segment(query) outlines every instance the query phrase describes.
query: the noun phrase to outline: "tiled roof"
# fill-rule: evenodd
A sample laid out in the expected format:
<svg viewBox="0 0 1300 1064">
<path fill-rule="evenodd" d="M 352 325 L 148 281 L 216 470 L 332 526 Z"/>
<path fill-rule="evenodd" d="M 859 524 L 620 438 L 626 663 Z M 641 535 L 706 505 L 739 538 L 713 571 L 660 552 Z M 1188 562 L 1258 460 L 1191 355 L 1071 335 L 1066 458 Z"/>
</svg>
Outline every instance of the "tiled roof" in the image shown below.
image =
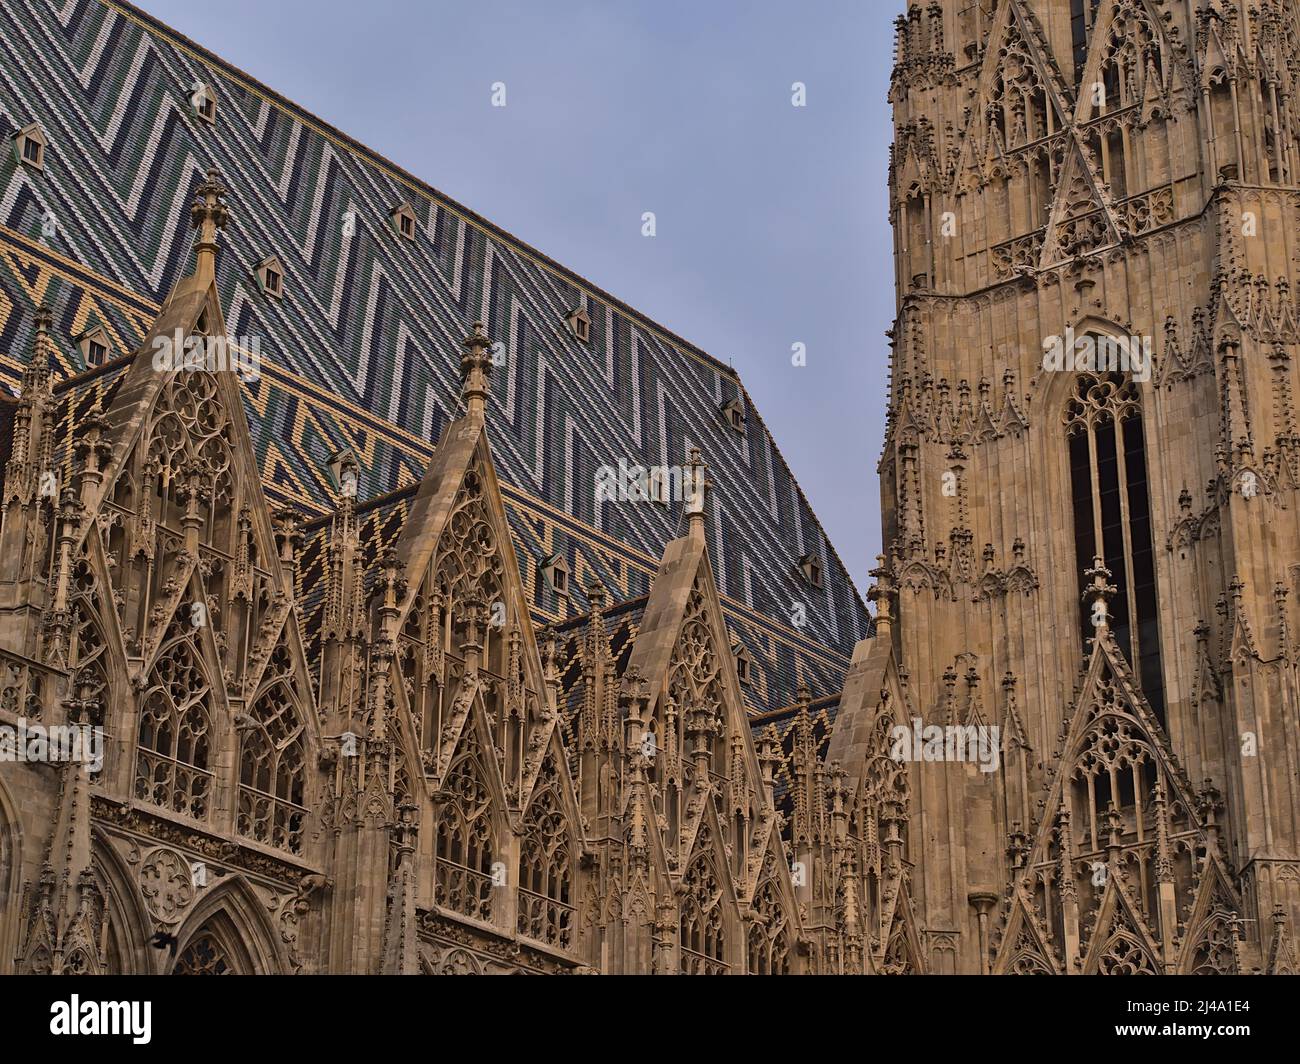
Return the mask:
<svg viewBox="0 0 1300 1064">
<path fill-rule="evenodd" d="M 772 688 L 754 700 L 760 709 L 786 699 L 794 676 L 801 673 L 819 694 L 836 689 L 854 644 L 870 628 L 866 609 L 733 370 L 127 4 L 96 0 L 57 5 L 35 0 L 10 0 L 0 10 L 7 60 L 0 68 L 0 126 L 40 121 L 49 138 L 43 174 L 7 157 L 0 161 L 0 375 L 15 381 L 31 340 L 33 307 L 42 300 L 54 306 L 61 375 L 83 368 L 73 338 L 99 322 L 120 354 L 134 350 L 163 297 L 191 261 L 188 202 L 205 169 L 215 164 L 229 187 L 233 222 L 223 235 L 217 278 L 230 334 L 260 342 L 264 376 L 246 389 L 247 413 L 269 495 L 320 516 L 332 505 L 326 457 L 349 446 L 362 466 L 361 497 L 381 496 L 420 480 L 442 426 L 457 415 L 459 341 L 479 317 L 505 357 L 493 376 L 489 415 L 494 451 L 524 576 L 538 619 L 558 622 L 586 608 L 579 594 L 569 603 L 536 592 L 535 563 L 556 551 L 567 556 L 577 588 L 595 571 L 617 601 L 645 595 L 664 545 L 679 532 L 680 506 L 595 503 L 593 478 L 601 464 L 680 464 L 691 445 L 703 449 L 711 471 L 710 555 L 729 616 Z M 254 265 L 273 252 L 285 265 L 285 299 L 266 298 L 253 276 Z M 220 104 L 212 126 L 191 114 L 188 97 L 196 81 L 210 85 Z M 414 243 L 395 236 L 387 215 L 401 201 L 413 207 L 419 226 Z M 815 591 L 800 578 L 794 561 L 809 551 L 823 556 L 826 588 Z M 562 319 L 580 303 L 593 320 L 589 344 L 573 339 Z M 740 395 L 749 414 L 743 436 L 725 423 L 719 407 Z M 807 615 L 803 628 L 790 624 L 796 605 Z"/>
</svg>

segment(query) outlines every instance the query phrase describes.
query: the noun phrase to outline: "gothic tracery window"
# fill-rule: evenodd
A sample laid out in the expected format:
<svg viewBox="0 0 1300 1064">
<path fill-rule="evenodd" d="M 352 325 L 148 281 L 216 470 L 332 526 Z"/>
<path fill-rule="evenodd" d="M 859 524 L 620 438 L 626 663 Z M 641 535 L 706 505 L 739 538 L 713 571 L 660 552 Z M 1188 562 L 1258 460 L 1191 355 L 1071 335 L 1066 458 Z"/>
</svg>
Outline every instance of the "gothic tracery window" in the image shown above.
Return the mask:
<svg viewBox="0 0 1300 1064">
<path fill-rule="evenodd" d="M 445 795 L 436 814 L 436 847 L 435 902 L 440 906 L 488 922 L 492 919 L 493 866 L 496 861 L 491 822 L 490 794 L 472 754 L 466 753 L 450 768 L 444 788 Z"/>
<path fill-rule="evenodd" d="M 672 758 L 682 758 L 684 771 L 689 779 L 695 770 L 687 760 L 700 743 L 709 752 L 708 763 L 710 772 L 724 779 L 728 770 L 723 712 L 722 664 L 709 616 L 707 601 L 698 580 L 690 593 L 677 644 L 669 667 L 668 702 L 677 707 L 675 735 L 666 736 Z"/>
<path fill-rule="evenodd" d="M 1071 848 L 1086 869 L 1106 860 L 1116 846 L 1138 848 L 1127 854 L 1133 888 L 1142 903 L 1155 909 L 1155 855 L 1140 845 L 1163 831 L 1177 843 L 1190 826 L 1184 810 L 1176 803 L 1161 814 L 1153 802 L 1160 782 L 1156 754 L 1136 719 L 1126 710 L 1109 676 L 1098 685 L 1095 703 L 1085 711 L 1093 718 L 1071 760 L 1069 775 L 1070 816 L 1069 827 Z M 1099 902 L 1104 888 L 1086 878 L 1080 885 L 1081 898 Z M 1182 856 L 1175 851 L 1174 872 L 1178 881 L 1191 872 Z"/>
<path fill-rule="evenodd" d="M 1050 975 L 1054 974 L 1052 969 L 1040 951 L 1029 932 L 1022 929 L 1017 941 L 1013 958 L 1008 967 L 1008 975 Z"/>
<path fill-rule="evenodd" d="M 574 912 L 572 901 L 571 851 L 568 830 L 558 796 L 549 786 L 532 798 L 526 815 L 520 853 L 518 919 L 518 932 L 562 949 L 571 948 Z"/>
<path fill-rule="evenodd" d="M 208 816 L 212 777 L 210 769 L 210 687 L 196 661 L 192 645 L 186 640 L 176 640 L 165 650 L 154 667 L 141 704 L 137 746 L 136 797 L 201 821 Z"/>
<path fill-rule="evenodd" d="M 252 704 L 247 719 L 240 724 L 240 779 L 237 821 L 238 833 L 254 840 L 296 853 L 301 851 L 305 817 L 305 759 L 302 720 L 285 685 L 276 682 Z"/>
<path fill-rule="evenodd" d="M 1101 71 L 1105 93 L 1103 110 L 1107 113 L 1142 102 L 1146 98 L 1163 90 L 1164 62 L 1159 41 L 1152 26 L 1138 4 L 1125 4 L 1115 11 L 1109 28 Z"/>
<path fill-rule="evenodd" d="M 1133 934 L 1120 933 L 1113 936 L 1106 944 L 1098 961 L 1097 974 L 1104 975 L 1159 975 L 1154 960 Z"/>
<path fill-rule="evenodd" d="M 465 646 L 477 646 L 477 671 L 485 682 L 479 692 L 494 719 L 504 721 L 505 692 L 510 691 L 505 566 L 486 500 L 483 470 L 477 463 L 466 472 L 443 533 L 401 633 L 402 669 L 424 750 L 437 750 L 451 704 L 467 671 Z"/>
<path fill-rule="evenodd" d="M 1071 29 L 1075 81 L 1076 87 L 1081 81 L 1086 61 L 1092 32 L 1100 0 L 1071 0 Z"/>
<path fill-rule="evenodd" d="M 1024 146 L 1056 132 L 1053 113 L 1049 105 L 1046 85 L 1025 43 L 1018 33 L 1011 32 L 1007 35 L 1001 47 L 994 85 L 991 90 L 989 118 L 996 130 L 1004 149 L 1009 150 Z"/>
<path fill-rule="evenodd" d="M 1063 417 L 1069 449 L 1076 552 L 1075 563 L 1081 594 L 1088 581 L 1082 574 L 1092 567 L 1094 556 L 1103 558 L 1117 592 L 1109 602 L 1107 624 L 1138 678 L 1148 702 L 1163 722 L 1164 702 L 1145 445 L 1140 404 L 1136 384 L 1117 372 L 1079 375 Z M 1082 636 L 1085 641 L 1094 635 L 1094 617 L 1086 604 L 1081 607 Z"/>
<path fill-rule="evenodd" d="M 1232 914 L 1217 910 L 1202 929 L 1192 955 L 1190 975 L 1224 975 L 1239 974 L 1231 928 Z"/>
<path fill-rule="evenodd" d="M 683 880 L 683 894 L 680 907 L 679 946 L 681 973 L 689 975 L 712 975 L 727 974 L 725 929 L 722 908 L 723 889 L 719 878 L 707 859 L 700 857 L 692 863 Z"/>
<path fill-rule="evenodd" d="M 757 891 L 754 902 L 757 918 L 751 922 L 748 937 L 748 975 L 790 975 L 790 937 L 788 924 L 774 879 L 768 879 Z"/>
<path fill-rule="evenodd" d="M 237 974 L 234 964 L 230 960 L 224 947 L 215 936 L 207 933 L 200 933 L 190 941 L 177 957 L 173 971 L 174 975 L 228 975 Z"/>
<path fill-rule="evenodd" d="M 219 399 L 217 378 L 210 372 L 193 369 L 174 374 L 161 393 L 150 430 L 145 463 L 150 473 L 157 519 L 173 531 L 179 531 L 192 496 L 203 503 L 198 510 L 207 523 L 202 535 L 205 542 L 228 550 L 233 526 L 234 494 L 231 423 Z"/>
<path fill-rule="evenodd" d="M 94 604 L 97 582 L 87 561 L 82 559 L 73 570 L 73 590 L 72 621 L 68 658 L 72 673 L 74 698 L 83 705 L 86 723 L 103 729 L 104 750 L 107 756 L 111 731 L 108 713 L 109 687 L 107 664 L 107 646 Z"/>
</svg>

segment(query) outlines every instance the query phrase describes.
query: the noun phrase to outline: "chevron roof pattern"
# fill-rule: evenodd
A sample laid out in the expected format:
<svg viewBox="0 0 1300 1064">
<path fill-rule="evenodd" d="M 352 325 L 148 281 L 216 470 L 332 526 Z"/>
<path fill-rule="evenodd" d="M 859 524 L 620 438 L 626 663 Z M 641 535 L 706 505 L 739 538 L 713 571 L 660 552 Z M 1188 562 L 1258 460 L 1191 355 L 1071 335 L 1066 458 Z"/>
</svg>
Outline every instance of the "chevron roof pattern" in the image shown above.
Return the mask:
<svg viewBox="0 0 1300 1064">
<path fill-rule="evenodd" d="M 488 413 L 494 452 L 524 569 L 558 552 L 569 558 L 575 592 L 568 600 L 536 595 L 537 618 L 556 623 L 584 611 L 585 574 L 598 574 L 616 602 L 646 594 L 663 546 L 681 531 L 681 506 L 595 502 L 595 475 L 602 465 L 676 466 L 697 445 L 710 465 L 709 550 L 729 617 L 756 659 L 780 646 L 787 659 L 771 668 L 826 693 L 836 688 L 854 644 L 869 632 L 869 614 L 734 371 L 467 210 L 130 5 L 102 0 L 7 0 L 0 12 L 6 55 L 0 71 L 0 126 L 12 131 L 38 121 L 48 139 L 43 172 L 23 165 L 12 150 L 0 157 L 0 372 L 14 380 L 32 335 L 32 309 L 43 300 L 54 307 L 63 376 L 85 371 L 76 339 L 100 324 L 121 358 L 132 352 L 190 257 L 189 201 L 206 168 L 215 164 L 231 191 L 232 223 L 223 236 L 217 280 L 231 336 L 259 340 L 264 375 L 246 388 L 246 406 L 269 495 L 319 517 L 330 511 L 335 489 L 325 460 L 347 446 L 362 465 L 361 498 L 374 498 L 418 483 L 443 425 L 458 415 L 460 343 L 477 317 L 500 346 Z M 284 264 L 285 295 L 277 300 L 262 292 L 254 268 L 271 254 Z M 203 84 L 219 105 L 214 125 L 194 113 L 189 96 Z M 823 559 L 824 589 L 805 583 L 796 563 L 806 553 Z M 418 221 L 414 242 L 395 232 L 390 212 L 407 203 Z M 578 306 L 591 318 L 591 340 L 580 344 L 564 320 Z M 729 426 L 721 408 L 738 397 L 748 415 L 743 434 Z M 83 377 L 99 391 L 112 369 Z M 781 706 L 791 681 L 763 703 Z"/>
</svg>

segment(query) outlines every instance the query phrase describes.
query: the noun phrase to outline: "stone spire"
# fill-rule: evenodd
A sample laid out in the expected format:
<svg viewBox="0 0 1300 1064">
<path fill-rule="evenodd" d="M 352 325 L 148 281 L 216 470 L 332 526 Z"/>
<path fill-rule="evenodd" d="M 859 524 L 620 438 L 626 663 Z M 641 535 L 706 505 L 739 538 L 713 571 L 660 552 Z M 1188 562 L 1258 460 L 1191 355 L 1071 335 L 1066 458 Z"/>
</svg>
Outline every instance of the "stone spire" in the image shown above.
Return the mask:
<svg viewBox="0 0 1300 1064">
<path fill-rule="evenodd" d="M 688 533 L 691 538 L 703 539 L 705 534 L 705 518 L 708 492 L 712 485 L 707 476 L 707 468 L 698 448 L 691 448 L 684 483 L 686 512 L 688 516 Z"/>
<path fill-rule="evenodd" d="M 226 227 L 229 219 L 229 212 L 224 200 L 227 190 L 216 167 L 208 169 L 205 180 L 198 186 L 190 209 L 191 227 L 197 232 L 195 277 L 203 281 L 214 280 L 217 246 L 217 231 Z"/>
<path fill-rule="evenodd" d="M 35 332 L 29 359 L 23 369 L 20 399 L 14 418 L 13 441 L 4 477 L 6 499 L 29 503 L 40 487 L 41 473 L 48 469 L 50 445 L 48 423 L 52 401 L 50 363 L 52 310 L 44 303 L 35 312 Z M 53 500 L 53 489 L 43 493 Z"/>
<path fill-rule="evenodd" d="M 461 394 L 469 415 L 481 419 L 485 416 L 486 399 L 489 393 L 488 384 L 493 364 L 490 343 L 483 321 L 475 321 L 471 333 L 463 342 L 464 351 L 460 364 L 462 383 Z"/>
<path fill-rule="evenodd" d="M 1084 591 L 1083 598 L 1089 608 L 1093 627 L 1098 631 L 1109 626 L 1108 602 L 1117 592 L 1117 588 L 1110 582 L 1111 572 L 1106 566 L 1103 559 L 1099 556 L 1094 558 L 1094 565 L 1083 574 L 1090 582 Z"/>
<path fill-rule="evenodd" d="M 867 596 L 876 606 L 875 628 L 877 637 L 886 640 L 890 638 L 892 620 L 891 601 L 894 590 L 891 571 L 884 555 L 877 555 L 878 566 L 868 573 L 877 581 L 869 590 Z"/>
</svg>

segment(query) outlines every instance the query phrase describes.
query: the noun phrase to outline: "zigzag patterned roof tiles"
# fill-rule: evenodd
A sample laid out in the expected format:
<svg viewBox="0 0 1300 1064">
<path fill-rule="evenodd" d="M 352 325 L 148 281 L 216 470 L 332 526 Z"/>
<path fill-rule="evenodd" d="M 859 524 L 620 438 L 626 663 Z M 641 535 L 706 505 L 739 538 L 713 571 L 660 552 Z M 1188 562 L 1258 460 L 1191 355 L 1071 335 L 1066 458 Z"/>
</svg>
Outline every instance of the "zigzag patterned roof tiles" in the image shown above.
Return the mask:
<svg viewBox="0 0 1300 1064">
<path fill-rule="evenodd" d="M 48 139 L 43 173 L 19 163 L 15 151 L 0 159 L 0 375 L 16 381 L 32 335 L 32 309 L 43 300 L 54 307 L 60 376 L 84 370 L 76 338 L 102 324 L 118 357 L 134 352 L 165 295 L 191 260 L 188 203 L 208 166 L 217 166 L 231 190 L 232 223 L 223 235 L 217 277 L 230 335 L 259 341 L 263 376 L 245 389 L 247 411 L 269 496 L 319 518 L 334 507 L 327 457 L 348 446 L 362 465 L 361 498 L 380 496 L 419 482 L 443 426 L 459 415 L 458 351 L 473 319 L 482 319 L 503 357 L 493 375 L 489 417 L 494 452 L 523 570 L 556 552 L 567 556 L 577 589 L 594 572 L 618 601 L 646 594 L 664 545 L 680 532 L 680 505 L 596 503 L 595 475 L 601 465 L 674 466 L 698 446 L 710 465 L 709 549 L 729 619 L 759 661 L 774 646 L 791 656 L 777 670 L 807 676 L 820 694 L 836 688 L 855 642 L 870 633 L 870 615 L 733 371 L 131 6 L 106 0 L 9 0 L 0 10 L 7 59 L 0 71 L 0 126 L 16 129 L 38 120 Z M 273 253 L 283 265 L 285 295 L 278 301 L 260 290 L 256 265 Z M 537 619 L 557 623 L 586 609 L 577 593 L 568 601 L 534 601 Z M 213 126 L 194 115 L 188 97 L 198 83 L 209 86 L 219 103 Z M 414 243 L 395 234 L 389 214 L 405 202 L 418 218 Z M 795 563 L 805 553 L 823 558 L 824 589 L 804 583 Z M 563 319 L 579 305 L 591 316 L 591 340 L 580 344 Z M 727 424 L 720 408 L 738 397 L 749 415 L 742 435 Z M 766 706 L 789 701 L 784 682 Z M 798 605 L 807 623 L 791 625 Z"/>
</svg>

